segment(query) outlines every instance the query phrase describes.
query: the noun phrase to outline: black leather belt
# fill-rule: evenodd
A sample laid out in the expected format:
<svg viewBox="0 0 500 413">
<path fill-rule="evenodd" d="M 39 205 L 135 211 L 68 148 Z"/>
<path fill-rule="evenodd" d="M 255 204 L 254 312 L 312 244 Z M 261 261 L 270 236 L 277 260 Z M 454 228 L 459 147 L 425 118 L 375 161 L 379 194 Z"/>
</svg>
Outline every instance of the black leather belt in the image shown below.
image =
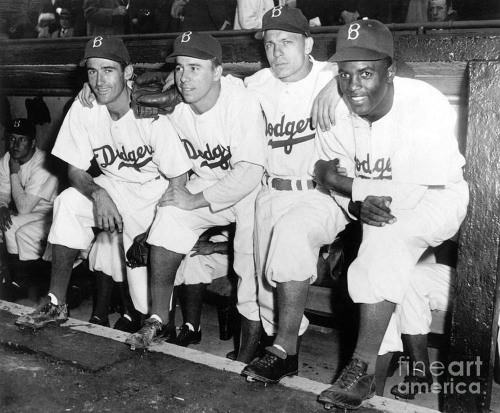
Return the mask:
<svg viewBox="0 0 500 413">
<path fill-rule="evenodd" d="M 316 184 L 313 180 L 297 180 L 266 177 L 266 184 L 274 189 L 282 191 L 301 190 L 311 190 L 315 188 Z"/>
</svg>

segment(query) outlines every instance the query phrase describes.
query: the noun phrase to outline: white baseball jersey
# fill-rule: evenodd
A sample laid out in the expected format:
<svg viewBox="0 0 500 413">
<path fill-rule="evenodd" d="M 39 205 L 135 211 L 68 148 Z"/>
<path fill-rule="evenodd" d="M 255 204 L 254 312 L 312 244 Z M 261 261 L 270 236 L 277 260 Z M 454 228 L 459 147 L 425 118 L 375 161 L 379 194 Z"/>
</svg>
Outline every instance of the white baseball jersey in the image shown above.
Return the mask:
<svg viewBox="0 0 500 413">
<path fill-rule="evenodd" d="M 94 108 L 84 108 L 77 99 L 73 104 L 63 122 L 53 149 L 51 153 L 66 162 L 82 170 L 88 170 L 91 160 L 95 157 L 99 167 L 105 176 L 116 180 L 134 183 L 143 183 L 156 179 L 162 174 L 168 178 L 176 177 L 186 172 L 191 166 L 173 128 L 167 118 L 161 115 L 157 120 L 149 119 L 136 119 L 131 109 L 117 121 L 113 121 L 106 106 L 94 104 Z"/>
<path fill-rule="evenodd" d="M 208 111 L 200 115 L 195 114 L 189 105 L 182 103 L 178 105 L 170 116 L 173 125 L 177 132 L 192 163 L 193 172 L 202 180 L 214 182 L 220 180 L 228 173 L 237 162 L 243 161 L 258 165 L 264 166 L 264 155 L 262 137 L 262 117 L 259 103 L 252 94 L 236 83 L 223 77 L 221 81 L 221 92 L 216 104 Z"/>
<path fill-rule="evenodd" d="M 27 194 L 39 197 L 39 201 L 31 213 L 20 215 L 11 215 L 12 225 L 5 233 L 5 239 L 7 250 L 10 254 L 18 254 L 21 261 L 36 260 L 42 256 L 46 247 L 46 243 L 52 219 L 52 213 L 53 203 L 58 193 L 59 179 L 46 168 L 46 152 L 36 149 L 31 159 L 20 167 L 18 177 L 22 187 Z M 11 154 L 7 153 L 0 161 L 0 198 L 7 203 L 12 199 L 9 162 Z"/>
<path fill-rule="evenodd" d="M 357 258 L 349 268 L 349 292 L 354 302 L 373 303 L 385 300 L 401 304 L 408 286 L 408 277 L 419 259 L 428 246 L 436 246 L 450 238 L 457 232 L 466 212 L 468 201 L 468 185 L 463 179 L 462 168 L 465 162 L 459 151 L 455 133 L 455 114 L 445 96 L 431 86 L 421 81 L 396 77 L 394 81 L 394 96 L 392 108 L 383 118 L 372 123 L 351 113 L 344 102 L 338 105 L 335 126 L 330 132 L 318 132 L 318 150 L 324 159 L 340 158 L 340 166 L 354 167 L 355 178 L 353 183 L 352 196 L 353 201 L 362 201 L 369 195 L 392 197 L 391 212 L 397 219 L 396 223 L 382 227 L 363 225 L 363 240 Z"/>
<path fill-rule="evenodd" d="M 47 169 L 47 161 L 45 152 L 37 148 L 34 153 L 31 159 L 20 167 L 18 175 L 21 185 L 27 194 L 33 195 L 41 198 L 39 202 L 32 212 L 51 212 L 55 197 L 56 199 L 59 182 L 58 178 Z M 11 191 L 10 170 L 9 165 L 10 155 L 8 151 L 0 161 L 0 193 L 5 194 L 11 197 Z"/>
<path fill-rule="evenodd" d="M 314 142 L 315 138 L 315 131 L 311 126 L 311 110 L 314 99 L 319 91 L 330 81 L 336 73 L 336 65 L 326 62 L 318 62 L 311 58 L 313 65 L 310 73 L 303 79 L 297 82 L 285 83 L 275 76 L 271 69 L 264 69 L 245 79 L 246 87 L 256 95 L 260 102 L 265 115 L 266 125 L 266 142 L 267 146 L 266 171 L 269 175 L 281 177 L 289 177 L 310 178 L 309 168 L 311 163 L 317 159 Z"/>
</svg>

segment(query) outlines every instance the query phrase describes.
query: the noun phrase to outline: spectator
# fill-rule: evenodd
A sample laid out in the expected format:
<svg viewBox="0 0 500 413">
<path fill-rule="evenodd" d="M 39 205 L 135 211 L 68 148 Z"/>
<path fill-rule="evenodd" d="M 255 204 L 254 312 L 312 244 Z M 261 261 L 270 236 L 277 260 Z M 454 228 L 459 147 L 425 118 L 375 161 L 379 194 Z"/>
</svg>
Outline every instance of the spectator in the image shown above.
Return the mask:
<svg viewBox="0 0 500 413">
<path fill-rule="evenodd" d="M 173 3 L 172 10 L 179 10 L 174 14 L 180 17 L 180 31 L 208 31 L 231 30 L 234 22 L 236 6 L 236 0 L 180 0 Z"/>
<path fill-rule="evenodd" d="M 262 17 L 265 13 L 276 5 L 282 6 L 287 5 L 294 7 L 296 2 L 295 0 L 280 0 L 276 1 L 272 0 L 238 0 L 235 14 L 234 25 L 234 30 L 245 29 L 257 29 L 262 27 Z"/>
<path fill-rule="evenodd" d="M 424 22 L 428 22 L 428 0 L 410 0 L 407 11 L 406 19 L 406 23 Z"/>
<path fill-rule="evenodd" d="M 8 151 L 0 161 L 0 227 L 8 253 L 15 266 L 18 261 L 27 261 L 38 260 L 44 252 L 51 223 L 53 203 L 56 197 L 58 188 L 58 179 L 47 168 L 45 152 L 36 148 L 36 127 L 30 120 L 23 118 L 13 119 L 11 124 L 6 127 L 5 135 L 8 142 Z"/>
<path fill-rule="evenodd" d="M 297 6 L 303 13 L 308 20 L 311 27 L 320 26 L 327 26 L 338 25 L 340 22 L 340 14 L 342 11 L 342 5 L 343 1 L 339 0 L 297 0 Z"/>
<path fill-rule="evenodd" d="M 427 14 L 428 12 L 428 20 L 431 22 L 440 22 L 453 21 L 458 20 L 458 15 L 456 11 L 452 9 L 451 0 L 429 0 Z"/>
<path fill-rule="evenodd" d="M 40 13 L 38 20 L 38 25 L 36 26 L 36 30 L 38 33 L 38 38 L 51 38 L 54 27 L 55 22 L 56 24 L 56 18 L 54 13 Z"/>
<path fill-rule="evenodd" d="M 106 35 L 118 35 L 130 33 L 130 19 L 128 7 L 130 1 L 120 0 L 84 0 L 83 7 L 85 19 L 87 20 L 87 36 Z"/>
<path fill-rule="evenodd" d="M 74 37 L 74 28 L 73 17 L 68 9 L 63 9 L 60 11 L 59 18 L 60 28 L 52 33 L 51 37 L 56 38 Z"/>
</svg>

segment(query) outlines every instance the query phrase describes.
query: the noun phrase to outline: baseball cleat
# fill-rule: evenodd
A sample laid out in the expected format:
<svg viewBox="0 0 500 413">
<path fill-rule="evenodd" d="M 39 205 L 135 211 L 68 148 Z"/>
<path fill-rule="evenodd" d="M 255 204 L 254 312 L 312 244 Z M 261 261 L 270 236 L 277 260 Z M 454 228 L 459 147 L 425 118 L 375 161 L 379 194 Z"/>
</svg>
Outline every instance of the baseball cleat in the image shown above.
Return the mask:
<svg viewBox="0 0 500 413">
<path fill-rule="evenodd" d="M 142 328 L 137 332 L 132 334 L 126 339 L 125 343 L 130 346 L 131 350 L 140 349 L 146 349 L 150 347 L 153 343 L 164 339 L 164 328 L 165 326 L 161 324 L 161 322 L 154 318 L 149 318 L 142 323 Z"/>
<path fill-rule="evenodd" d="M 266 349 L 264 356 L 254 360 L 243 369 L 242 374 L 243 376 L 250 377 L 255 380 L 267 383 L 277 383 L 284 377 L 298 374 L 298 354 L 294 355 L 289 355 L 285 358 L 281 358 L 270 351 Z"/>
<path fill-rule="evenodd" d="M 18 317 L 14 324 L 22 328 L 32 328 L 33 330 L 37 330 L 50 323 L 61 324 L 67 321 L 69 313 L 68 314 L 67 304 L 59 305 L 52 304 L 49 297 L 46 297 L 38 307 L 32 313 Z"/>
<path fill-rule="evenodd" d="M 352 359 L 348 366 L 344 368 L 340 376 L 331 387 L 321 393 L 318 397 L 318 402 L 323 403 L 328 410 L 333 407 L 347 409 L 358 409 L 364 400 L 371 398 L 375 395 L 375 379 L 374 375 L 366 374 L 367 364 L 356 359 Z"/>
</svg>

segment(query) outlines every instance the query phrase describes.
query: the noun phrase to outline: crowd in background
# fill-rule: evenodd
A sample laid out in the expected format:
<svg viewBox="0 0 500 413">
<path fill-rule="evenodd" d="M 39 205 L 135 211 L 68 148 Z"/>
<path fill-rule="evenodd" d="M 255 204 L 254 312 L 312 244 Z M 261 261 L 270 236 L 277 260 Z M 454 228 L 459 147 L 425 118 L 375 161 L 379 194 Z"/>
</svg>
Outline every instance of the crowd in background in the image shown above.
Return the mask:
<svg viewBox="0 0 500 413">
<path fill-rule="evenodd" d="M 467 4 L 466 0 L 25 0 L 21 1 L 15 0 L 9 5 L 4 5 L 0 13 L 0 39 L 51 38 L 113 34 L 119 35 L 130 34 L 181 32 L 188 30 L 199 31 L 208 31 L 250 29 L 258 29 L 262 15 L 275 5 L 286 5 L 299 8 L 309 20 L 311 27 L 341 25 L 365 17 L 376 19 L 384 23 L 405 23 L 435 21 L 494 19 L 499 10 L 493 10 L 485 4 L 490 0 L 484 0 L 484 7 L 478 2 L 472 6 Z"/>
</svg>

